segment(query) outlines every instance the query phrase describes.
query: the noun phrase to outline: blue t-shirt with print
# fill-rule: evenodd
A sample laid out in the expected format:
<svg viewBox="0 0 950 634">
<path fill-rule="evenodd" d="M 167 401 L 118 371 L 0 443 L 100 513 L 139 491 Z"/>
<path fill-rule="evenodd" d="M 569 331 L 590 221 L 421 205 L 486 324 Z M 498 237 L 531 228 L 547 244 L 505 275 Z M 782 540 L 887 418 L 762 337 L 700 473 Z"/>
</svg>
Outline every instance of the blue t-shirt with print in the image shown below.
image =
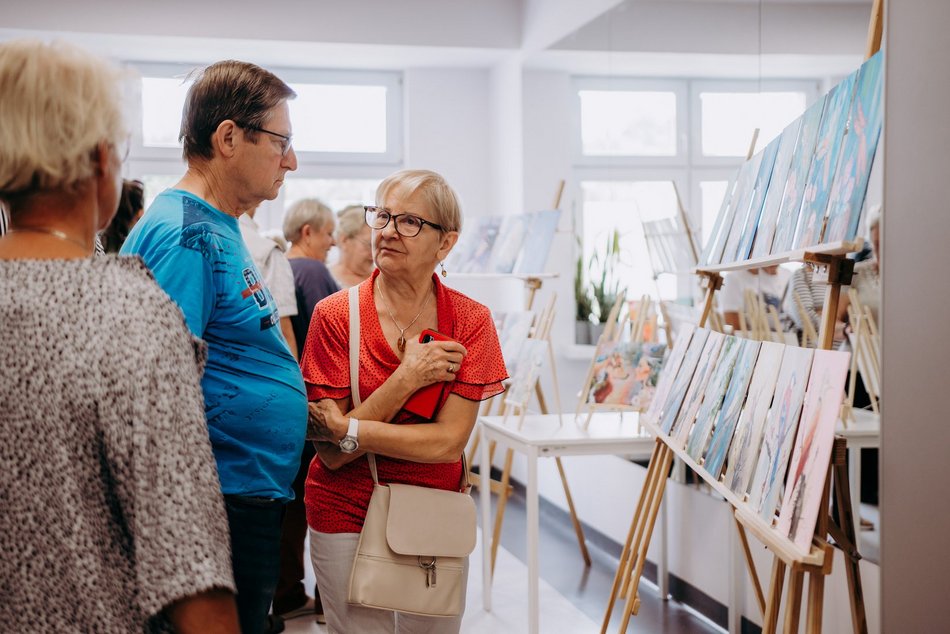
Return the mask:
<svg viewBox="0 0 950 634">
<path fill-rule="evenodd" d="M 141 256 L 161 286 L 181 308 L 190 331 L 208 343 L 208 361 L 202 380 L 209 434 L 224 494 L 288 500 L 294 496 L 291 486 L 298 469 L 306 430 L 307 402 L 301 372 L 280 331 L 277 308 L 243 241 L 237 219 L 220 211 L 194 195 L 180 190 L 167 190 L 158 196 L 128 237 L 120 253 Z"/>
</svg>

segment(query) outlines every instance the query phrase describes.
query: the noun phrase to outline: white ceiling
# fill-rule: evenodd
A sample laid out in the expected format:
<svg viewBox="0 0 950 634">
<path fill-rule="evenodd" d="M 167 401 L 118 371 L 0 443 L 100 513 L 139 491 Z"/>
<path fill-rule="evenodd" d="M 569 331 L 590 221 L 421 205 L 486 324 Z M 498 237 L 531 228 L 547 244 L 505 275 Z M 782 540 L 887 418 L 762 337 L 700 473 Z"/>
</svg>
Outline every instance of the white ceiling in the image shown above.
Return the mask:
<svg viewBox="0 0 950 634">
<path fill-rule="evenodd" d="M 46 0 L 5 0 L 0 8 L 0 39 L 25 36 L 66 39 L 113 57 L 131 61 L 165 61 L 200 64 L 232 56 L 272 67 L 403 69 L 417 67 L 491 67 L 516 57 L 529 67 L 564 70 L 584 74 L 627 74 L 649 76 L 807 77 L 840 75 L 854 68 L 862 60 L 871 0 L 674 0 L 346 0 L 271 0 L 263 4 L 254 0 L 165 0 L 158 2 Z"/>
</svg>

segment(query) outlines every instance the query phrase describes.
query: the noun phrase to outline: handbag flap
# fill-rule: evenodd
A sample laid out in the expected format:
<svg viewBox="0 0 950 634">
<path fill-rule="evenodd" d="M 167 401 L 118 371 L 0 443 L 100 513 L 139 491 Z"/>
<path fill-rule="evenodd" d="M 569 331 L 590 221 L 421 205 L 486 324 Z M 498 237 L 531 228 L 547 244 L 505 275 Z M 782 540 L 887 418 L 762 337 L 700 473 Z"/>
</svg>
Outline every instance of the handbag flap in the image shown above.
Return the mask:
<svg viewBox="0 0 950 634">
<path fill-rule="evenodd" d="M 400 484 L 389 484 L 390 498 L 386 535 L 389 546 L 394 552 L 405 555 L 417 555 L 439 557 L 465 557 L 474 550 L 476 543 L 476 506 L 470 495 L 451 491 Z"/>
</svg>

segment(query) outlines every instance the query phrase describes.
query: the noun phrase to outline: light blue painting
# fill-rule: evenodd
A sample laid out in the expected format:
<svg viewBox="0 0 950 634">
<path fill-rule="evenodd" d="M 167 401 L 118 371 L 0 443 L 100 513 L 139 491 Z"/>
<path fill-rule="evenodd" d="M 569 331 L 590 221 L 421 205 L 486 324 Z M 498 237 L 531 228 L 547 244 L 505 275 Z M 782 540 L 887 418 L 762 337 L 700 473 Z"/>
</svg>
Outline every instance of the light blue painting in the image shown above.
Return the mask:
<svg viewBox="0 0 950 634">
<path fill-rule="evenodd" d="M 773 239 L 775 235 L 777 221 L 787 182 L 802 121 L 800 116 L 782 132 L 779 138 L 779 146 L 755 235 L 751 256 L 752 258 L 770 255 Z"/>
<path fill-rule="evenodd" d="M 686 450 L 688 454 L 698 462 L 702 458 L 715 422 L 719 415 L 726 392 L 736 363 L 746 342 L 733 336 L 728 336 L 724 342 L 716 365 L 714 373 L 710 379 L 697 415 L 695 424 L 689 434 Z"/>
<path fill-rule="evenodd" d="M 733 439 L 736 428 L 746 397 L 760 347 L 760 342 L 748 340 L 744 342 L 735 365 L 723 403 L 703 465 L 706 470 L 713 478 L 718 480 L 723 468 L 728 449 Z"/>
</svg>

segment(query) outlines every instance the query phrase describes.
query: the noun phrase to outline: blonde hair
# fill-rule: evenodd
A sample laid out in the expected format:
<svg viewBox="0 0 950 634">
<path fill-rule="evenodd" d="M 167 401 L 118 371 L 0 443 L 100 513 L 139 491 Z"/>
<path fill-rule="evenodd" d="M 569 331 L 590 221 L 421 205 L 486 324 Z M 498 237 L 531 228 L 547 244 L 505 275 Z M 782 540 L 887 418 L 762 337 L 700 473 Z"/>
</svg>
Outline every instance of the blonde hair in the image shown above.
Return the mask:
<svg viewBox="0 0 950 634">
<path fill-rule="evenodd" d="M 365 221 L 365 211 L 363 205 L 351 205 L 346 207 L 337 214 L 338 223 L 334 238 L 339 242 L 345 239 L 352 238 L 358 235 L 363 228 L 368 226 Z"/>
<path fill-rule="evenodd" d="M 308 224 L 316 230 L 324 228 L 329 222 L 331 226 L 334 222 L 334 215 L 331 209 L 319 200 L 315 198 L 305 198 L 296 202 L 288 209 L 283 222 L 283 229 L 284 237 L 291 242 L 299 240 L 303 226 Z"/>
<path fill-rule="evenodd" d="M 435 217 L 434 222 L 440 225 L 446 231 L 462 231 L 462 217 L 460 205 L 457 195 L 442 176 L 435 172 L 427 170 L 402 170 L 391 175 L 381 182 L 376 191 L 376 204 L 384 207 L 386 198 L 396 190 L 400 196 L 408 197 L 419 192 L 423 199 L 433 210 Z"/>
<path fill-rule="evenodd" d="M 0 183 L 0 199 L 27 197 L 39 191 L 69 188 L 94 175 L 94 151 L 98 144 L 106 142 L 118 147 L 124 143 L 127 132 L 122 111 L 121 72 L 115 65 L 73 46 L 62 43 L 47 44 L 38 41 L 20 40 L 0 44 Z"/>
</svg>

